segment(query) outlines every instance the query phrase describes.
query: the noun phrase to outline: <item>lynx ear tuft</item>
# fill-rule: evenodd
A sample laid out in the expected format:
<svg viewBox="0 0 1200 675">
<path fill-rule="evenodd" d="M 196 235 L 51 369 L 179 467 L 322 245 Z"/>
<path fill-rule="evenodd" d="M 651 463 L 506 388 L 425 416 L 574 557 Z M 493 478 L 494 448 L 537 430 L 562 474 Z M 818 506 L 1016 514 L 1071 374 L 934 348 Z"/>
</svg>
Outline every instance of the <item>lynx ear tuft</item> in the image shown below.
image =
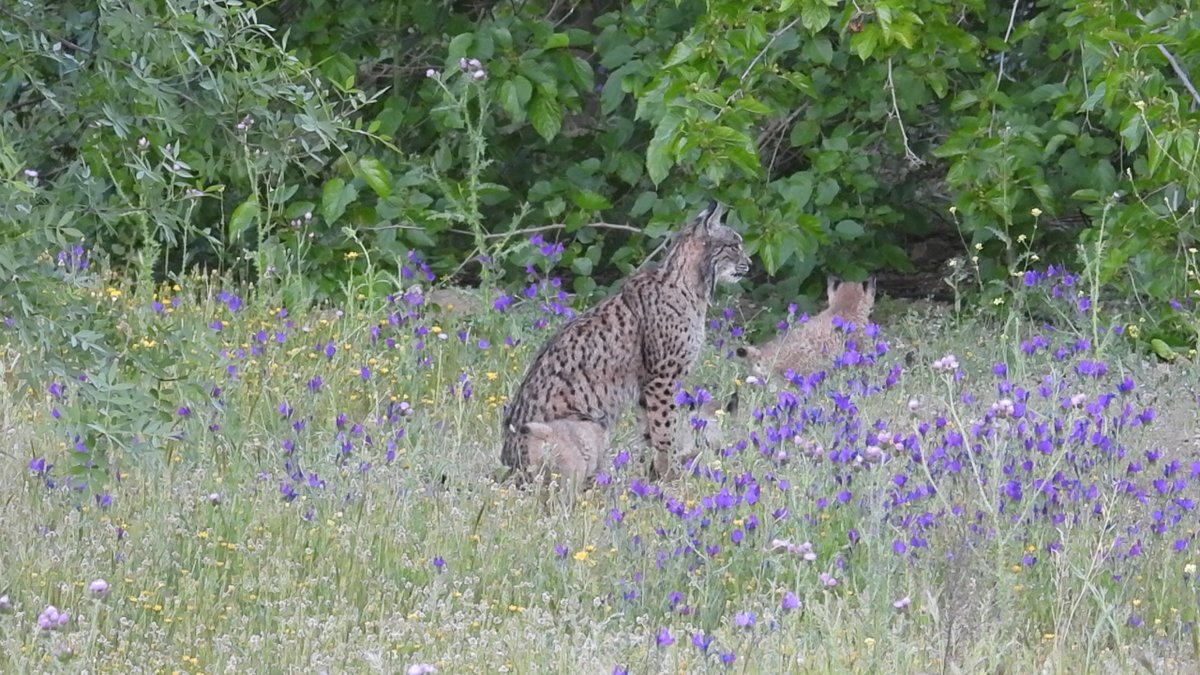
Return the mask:
<svg viewBox="0 0 1200 675">
<path fill-rule="evenodd" d="M 712 200 L 698 216 L 697 221 L 706 229 L 710 229 L 721 224 L 721 219 L 727 210 L 718 201 Z"/>
</svg>

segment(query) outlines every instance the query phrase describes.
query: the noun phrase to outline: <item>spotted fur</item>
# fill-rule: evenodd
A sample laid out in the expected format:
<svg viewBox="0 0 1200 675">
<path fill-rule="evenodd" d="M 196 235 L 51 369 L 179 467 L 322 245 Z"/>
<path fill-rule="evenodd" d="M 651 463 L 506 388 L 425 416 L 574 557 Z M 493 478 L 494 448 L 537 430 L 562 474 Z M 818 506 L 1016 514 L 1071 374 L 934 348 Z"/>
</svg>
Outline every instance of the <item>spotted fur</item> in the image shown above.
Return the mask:
<svg viewBox="0 0 1200 675">
<path fill-rule="evenodd" d="M 609 431 L 623 409 L 635 400 L 639 403 L 642 436 L 653 449 L 651 477 L 667 474 L 671 451 L 676 445 L 678 418 L 674 396 L 676 382 L 688 375 L 704 343 L 707 310 L 717 283 L 735 281 L 749 270 L 749 259 L 743 250 L 741 236 L 720 221 L 724 210 L 715 202 L 676 234 L 662 263 L 631 275 L 616 293 L 566 324 L 540 348 L 507 407 L 502 430 L 504 439 L 501 462 L 526 474 L 529 463 L 529 434 L 523 431 L 529 423 L 563 420 L 595 421 Z"/>
<path fill-rule="evenodd" d="M 765 377 L 772 372 L 782 375 L 791 370 L 800 375 L 806 375 L 831 366 L 835 358 L 844 351 L 847 332 L 835 326 L 835 316 L 861 330 L 867 323 L 875 301 L 875 283 L 873 278 L 864 283 L 840 282 L 831 276 L 827 286 L 828 308 L 808 321 L 794 326 L 787 332 L 758 347 L 748 346 L 737 350 L 737 355 L 749 360 L 756 374 Z"/>
</svg>

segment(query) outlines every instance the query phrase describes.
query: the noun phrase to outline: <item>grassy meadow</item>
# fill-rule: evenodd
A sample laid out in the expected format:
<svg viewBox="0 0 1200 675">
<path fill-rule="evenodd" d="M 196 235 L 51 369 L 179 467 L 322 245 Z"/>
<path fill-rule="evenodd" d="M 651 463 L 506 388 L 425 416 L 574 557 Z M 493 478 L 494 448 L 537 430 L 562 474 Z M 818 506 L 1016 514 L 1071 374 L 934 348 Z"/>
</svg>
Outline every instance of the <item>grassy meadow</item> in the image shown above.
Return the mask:
<svg viewBox="0 0 1200 675">
<path fill-rule="evenodd" d="M 1053 325 L 1015 310 L 1007 321 L 951 317 L 944 308 L 880 301 L 875 318 L 829 372 L 787 381 L 749 382 L 730 353 L 746 340 L 736 294 L 723 293 L 714 308 L 703 361 L 679 399 L 739 396 L 739 408 L 695 432 L 702 452 L 694 471 L 675 482 L 651 483 L 628 415 L 597 485 L 569 510 L 497 481 L 500 411 L 535 350 L 573 310 L 556 280 L 535 275 L 520 293 L 443 290 L 415 258 L 389 288 L 372 287 L 341 307 L 286 307 L 278 289 L 228 289 L 204 278 L 147 292 L 83 271 L 66 281 L 100 307 L 93 319 L 129 337 L 110 367 L 30 381 L 40 354 L 9 340 L 0 418 L 5 437 L 0 475 L 0 672 L 125 673 L 322 672 L 334 673 L 981 672 L 1187 672 L 1200 668 L 1198 625 L 1199 372 L 1185 360 L 1166 366 L 1130 351 L 1117 319 L 1079 301 L 1080 281 L 1058 270 L 1038 276 L 1012 300 L 1036 298 Z M 770 320 L 800 320 L 775 307 Z"/>
</svg>

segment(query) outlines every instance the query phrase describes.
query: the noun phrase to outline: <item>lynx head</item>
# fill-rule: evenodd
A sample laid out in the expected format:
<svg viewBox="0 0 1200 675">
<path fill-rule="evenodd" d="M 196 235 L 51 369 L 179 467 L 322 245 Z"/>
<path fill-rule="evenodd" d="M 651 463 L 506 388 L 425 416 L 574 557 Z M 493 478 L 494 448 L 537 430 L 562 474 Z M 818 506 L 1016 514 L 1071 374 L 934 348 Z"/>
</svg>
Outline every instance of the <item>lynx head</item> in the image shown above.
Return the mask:
<svg viewBox="0 0 1200 675">
<path fill-rule="evenodd" d="M 667 266 L 695 270 L 699 272 L 700 279 L 706 291 L 711 295 L 717 283 L 733 283 L 747 274 L 750 268 L 750 260 L 742 246 L 742 237 L 734 230 L 720 221 L 726 209 L 714 200 L 690 223 L 679 232 L 666 262 Z"/>
<path fill-rule="evenodd" d="M 830 276 L 827 282 L 827 294 L 829 311 L 834 314 L 861 327 L 866 323 L 873 308 L 876 291 L 876 283 L 874 277 L 869 278 L 865 283 L 843 282 L 836 277 Z"/>
</svg>

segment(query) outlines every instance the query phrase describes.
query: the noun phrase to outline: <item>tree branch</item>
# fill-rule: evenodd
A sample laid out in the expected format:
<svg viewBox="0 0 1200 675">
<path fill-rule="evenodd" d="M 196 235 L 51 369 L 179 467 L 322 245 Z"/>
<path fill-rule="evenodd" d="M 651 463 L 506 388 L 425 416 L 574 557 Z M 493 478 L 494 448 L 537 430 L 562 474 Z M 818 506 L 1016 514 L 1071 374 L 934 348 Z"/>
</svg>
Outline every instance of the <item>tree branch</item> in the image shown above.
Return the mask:
<svg viewBox="0 0 1200 675">
<path fill-rule="evenodd" d="M 31 30 L 37 32 L 42 32 L 49 36 L 54 40 L 85 54 L 89 56 L 95 56 L 93 51 L 78 44 L 46 28 L 42 28 L 34 25 L 27 19 L 0 5 L 0 12 L 19 22 Z"/>
<path fill-rule="evenodd" d="M 898 107 L 892 71 L 892 60 L 889 56 L 887 63 L 887 85 L 891 96 L 892 108 L 892 112 L 898 123 L 903 142 L 906 160 L 913 166 L 918 166 L 923 163 L 920 157 L 915 154 L 910 148 L 909 141 Z"/>
<path fill-rule="evenodd" d="M 786 25 L 771 33 L 770 38 L 767 43 L 756 55 L 740 77 L 739 82 L 744 81 L 749 73 L 760 60 L 764 57 L 766 53 L 780 35 L 793 27 L 800 22 L 800 18 L 798 17 Z"/>
<path fill-rule="evenodd" d="M 557 223 L 547 225 L 527 228 L 506 232 L 492 233 L 485 235 L 486 239 L 506 238 L 518 235 L 527 234 L 565 229 L 568 225 L 561 223 Z M 599 229 L 603 229 L 621 231 L 640 234 L 642 230 L 626 224 L 619 224 L 600 222 L 594 222 L 580 227 L 593 227 Z"/>
<path fill-rule="evenodd" d="M 1168 61 L 1177 76 L 1191 95 L 1193 99 L 1192 109 L 1195 110 L 1200 104 L 1200 94 L 1189 78 L 1188 74 L 1164 45 L 1160 43 L 1156 45 L 1158 49 Z M 1141 11 L 1135 9 L 1135 13 L 1143 22 L 1145 18 Z"/>
<path fill-rule="evenodd" d="M 1014 0 L 1010 14 L 1009 22 L 1004 37 L 1004 44 L 1007 45 L 1014 28 L 1015 20 L 1019 5 L 1020 0 Z M 1006 52 L 1001 52 L 1000 56 L 996 87 L 998 91 L 1003 78 L 1006 59 Z"/>
</svg>

